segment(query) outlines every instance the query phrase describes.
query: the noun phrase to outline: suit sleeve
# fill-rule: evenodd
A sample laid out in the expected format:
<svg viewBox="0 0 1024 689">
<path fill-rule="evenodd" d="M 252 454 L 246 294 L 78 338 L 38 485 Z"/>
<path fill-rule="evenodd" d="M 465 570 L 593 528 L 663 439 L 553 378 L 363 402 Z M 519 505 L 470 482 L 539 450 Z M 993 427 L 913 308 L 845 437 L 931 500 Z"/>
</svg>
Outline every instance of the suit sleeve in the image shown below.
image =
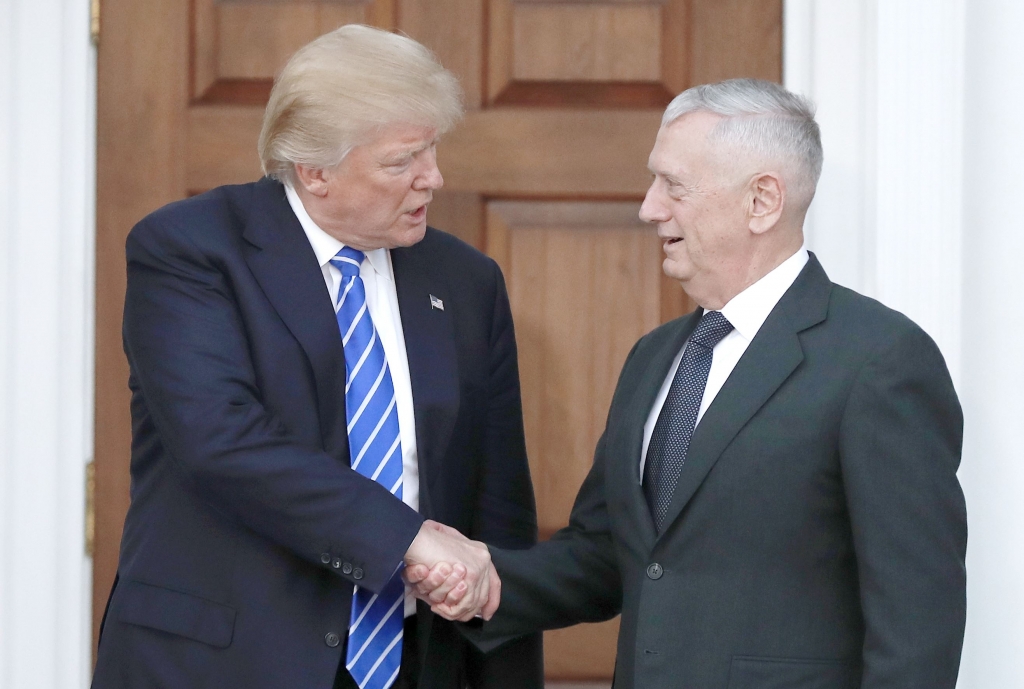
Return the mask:
<svg viewBox="0 0 1024 689">
<path fill-rule="evenodd" d="M 498 267 L 494 265 L 494 296 L 489 347 L 489 374 L 483 461 L 472 537 L 487 543 L 514 549 L 528 547 L 537 542 L 537 520 L 535 503 L 526 450 L 516 342 L 510 306 L 503 278 Z"/>
<path fill-rule="evenodd" d="M 596 448 L 593 465 L 577 495 L 568 526 L 560 530 L 549 540 L 524 551 L 491 548 L 492 557 L 502 581 L 502 601 L 496 615 L 480 629 L 467 629 L 464 633 L 481 648 L 495 648 L 518 635 L 540 630 L 561 628 L 584 622 L 598 622 L 610 619 L 620 613 L 622 604 L 622 584 L 614 546 L 605 490 L 605 468 L 610 460 L 606 442 L 607 428 Z M 619 389 L 628 377 L 629 364 L 640 343 L 629 354 L 619 382 Z M 617 391 L 608 418 L 608 424 L 615 423 Z"/>
<path fill-rule="evenodd" d="M 376 483 L 361 476 L 316 447 L 300 444 L 274 414 L 263 406 L 240 310 L 223 271 L 175 229 L 143 221 L 130 235 L 127 244 L 128 270 L 123 335 L 134 382 L 169 457 L 201 496 L 220 513 L 312 563 L 348 579 L 352 578 L 320 562 L 323 552 L 339 553 L 366 573 L 358 584 L 377 591 L 393 575 L 421 524 L 421 517 Z"/>
<path fill-rule="evenodd" d="M 483 464 L 477 499 L 472 537 L 487 543 L 514 549 L 528 548 L 537 542 L 537 515 L 525 444 L 516 342 L 510 306 L 501 270 L 494 264 L 494 298 L 489 349 L 489 377 Z M 467 678 L 472 689 L 543 689 L 543 652 L 541 634 L 523 636 L 490 653 L 483 653 L 470 645 L 467 661 Z"/>
<path fill-rule="evenodd" d="M 612 540 L 608 513 L 604 495 L 603 467 L 607 459 L 603 437 L 595 454 L 595 462 L 577 496 L 568 525 L 547 541 L 540 543 L 527 551 L 515 551 L 492 548 L 492 557 L 502 581 L 502 601 L 496 616 L 484 625 L 485 636 L 496 641 L 510 636 L 540 629 L 555 629 L 586 622 L 598 622 L 610 619 L 620 613 L 622 601 L 621 580 Z"/>
<path fill-rule="evenodd" d="M 865 627 L 863 689 L 953 689 L 956 681 L 965 625 L 965 561 L 967 530 L 965 502 L 956 474 L 960 459 L 963 421 L 961 410 L 944 362 L 934 342 L 916 326 L 910 326 L 869 359 L 852 388 L 840 429 L 840 457 L 857 563 Z"/>
</svg>

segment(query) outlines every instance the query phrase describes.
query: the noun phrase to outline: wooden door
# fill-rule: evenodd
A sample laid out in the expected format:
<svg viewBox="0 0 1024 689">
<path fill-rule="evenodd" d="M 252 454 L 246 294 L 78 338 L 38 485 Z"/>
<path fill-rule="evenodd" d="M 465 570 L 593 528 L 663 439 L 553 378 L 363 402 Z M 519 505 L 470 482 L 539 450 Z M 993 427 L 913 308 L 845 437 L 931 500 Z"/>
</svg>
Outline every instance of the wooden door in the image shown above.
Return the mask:
<svg viewBox="0 0 1024 689">
<path fill-rule="evenodd" d="M 296 48 L 343 23 L 359 22 L 402 31 L 429 46 L 463 83 L 468 117 L 439 147 L 439 164 L 447 182 L 429 209 L 429 223 L 460 236 L 496 258 L 508 281 L 520 350 L 527 438 L 543 538 L 565 524 L 575 493 L 589 467 L 619 369 L 632 343 L 644 332 L 690 309 L 678 285 L 662 278 L 660 248 L 653 231 L 638 221 L 637 212 L 650 178 L 645 167 L 663 108 L 674 94 L 693 84 L 741 75 L 781 79 L 781 0 L 103 0 L 99 68 L 96 404 L 96 525 L 94 621 L 98 625 L 116 568 L 121 529 L 128 502 L 129 421 L 126 362 L 121 347 L 120 324 L 124 290 L 124 237 L 136 220 L 167 202 L 220 185 L 254 180 L 260 175 L 255 143 L 273 75 Z M 613 668 L 617 621 L 550 633 L 546 639 L 547 673 L 551 678 L 608 680 Z"/>
</svg>

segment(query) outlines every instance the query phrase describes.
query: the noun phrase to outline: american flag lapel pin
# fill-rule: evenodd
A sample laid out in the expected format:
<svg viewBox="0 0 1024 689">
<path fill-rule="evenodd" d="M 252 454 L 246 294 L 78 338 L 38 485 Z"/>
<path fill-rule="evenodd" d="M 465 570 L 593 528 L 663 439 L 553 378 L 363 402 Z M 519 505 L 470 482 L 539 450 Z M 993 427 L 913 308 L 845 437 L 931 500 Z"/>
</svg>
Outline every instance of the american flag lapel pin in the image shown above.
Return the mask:
<svg viewBox="0 0 1024 689">
<path fill-rule="evenodd" d="M 444 310 L 444 305 L 442 300 L 431 294 L 429 296 L 431 307 L 433 309 Z"/>
</svg>

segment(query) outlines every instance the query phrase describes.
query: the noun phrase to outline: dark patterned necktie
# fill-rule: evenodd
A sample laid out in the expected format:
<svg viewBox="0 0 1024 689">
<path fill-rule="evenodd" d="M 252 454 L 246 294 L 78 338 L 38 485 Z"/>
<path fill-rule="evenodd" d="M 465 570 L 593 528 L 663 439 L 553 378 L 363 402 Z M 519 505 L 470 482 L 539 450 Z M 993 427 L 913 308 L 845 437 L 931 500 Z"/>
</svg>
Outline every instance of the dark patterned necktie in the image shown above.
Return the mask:
<svg viewBox="0 0 1024 689">
<path fill-rule="evenodd" d="M 688 342 L 653 431 L 648 448 L 643 478 L 643 490 L 658 532 L 662 530 L 669 506 L 688 451 L 712 363 L 714 346 L 734 328 L 719 311 L 707 311 L 703 315 Z"/>
</svg>

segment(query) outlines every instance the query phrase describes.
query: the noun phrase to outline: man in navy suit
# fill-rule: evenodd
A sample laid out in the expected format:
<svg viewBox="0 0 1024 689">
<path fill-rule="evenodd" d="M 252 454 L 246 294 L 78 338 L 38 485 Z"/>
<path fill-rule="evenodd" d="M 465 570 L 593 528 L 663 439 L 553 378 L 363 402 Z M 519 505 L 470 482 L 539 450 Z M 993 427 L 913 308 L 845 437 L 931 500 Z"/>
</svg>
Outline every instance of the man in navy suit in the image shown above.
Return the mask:
<svg viewBox="0 0 1024 689">
<path fill-rule="evenodd" d="M 423 525 L 427 517 L 508 549 L 528 547 L 536 541 L 536 517 L 524 442 L 515 339 L 503 277 L 494 262 L 453 237 L 426 227 L 426 207 L 443 181 L 435 160 L 435 141 L 462 117 L 457 82 L 422 45 L 404 37 L 360 26 L 346 26 L 311 43 L 290 59 L 271 93 L 259 145 L 266 178 L 253 184 L 225 187 L 160 209 L 140 222 L 128 237 L 124 343 L 131 371 L 133 433 L 131 505 L 125 523 L 118 573 L 103 622 L 93 687 L 245 689 L 386 687 L 527 689 L 543 685 L 538 635 L 486 657 L 468 646 L 452 625 L 412 599 L 399 577 L 403 564 L 441 565 L 465 600 L 453 617 L 490 616 L 499 601 L 499 584 L 487 552 Z"/>
</svg>

